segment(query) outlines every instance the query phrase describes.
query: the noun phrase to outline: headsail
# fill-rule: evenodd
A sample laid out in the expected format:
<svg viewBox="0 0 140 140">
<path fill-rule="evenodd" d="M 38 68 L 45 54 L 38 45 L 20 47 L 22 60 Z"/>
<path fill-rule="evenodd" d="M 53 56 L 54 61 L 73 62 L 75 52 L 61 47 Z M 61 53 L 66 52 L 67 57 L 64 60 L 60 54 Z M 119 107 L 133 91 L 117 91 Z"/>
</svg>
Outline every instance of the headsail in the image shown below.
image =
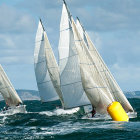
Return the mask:
<svg viewBox="0 0 140 140">
<path fill-rule="evenodd" d="M 61 88 L 64 100 L 65 108 L 71 108 L 84 105 L 90 104 L 90 102 L 84 92 L 82 85 L 80 71 L 78 55 L 75 47 L 72 29 L 70 23 L 70 14 L 67 8 L 65 2 L 63 5 L 61 20 L 60 25 L 60 31 L 59 50 L 59 60 L 60 74 L 60 78 Z"/>
<path fill-rule="evenodd" d="M 35 45 L 34 58 L 34 64 L 36 79 L 39 92 L 42 102 L 54 101 L 55 100 L 59 99 L 59 98 L 53 86 L 53 84 L 50 77 L 47 66 L 46 62 L 46 58 L 44 44 L 44 29 L 42 25 L 41 21 L 40 19 L 37 32 L 36 37 Z"/>
<path fill-rule="evenodd" d="M 100 73 L 104 80 L 112 95 L 115 100 L 120 102 L 125 110 L 127 111 L 125 112 L 132 111 L 133 111 L 133 109 L 129 102 L 123 93 L 121 89 L 117 83 L 113 76 L 106 65 L 102 58 L 96 49 L 90 38 L 85 30 L 81 24 L 79 19 L 77 19 L 77 27 L 80 34 L 82 38 L 86 43 L 89 49 L 89 53 L 90 52 L 93 59 L 94 61 L 95 59 L 96 65 L 98 68 Z"/>
<path fill-rule="evenodd" d="M 44 32 L 44 39 L 45 45 L 44 43 L 45 51 L 46 61 L 49 74 L 54 87 L 58 95 L 63 107 L 64 107 L 64 103 L 61 90 L 60 85 L 60 77 L 58 65 L 55 58 L 54 54 L 49 41 L 47 35 L 45 31 Z"/>
<path fill-rule="evenodd" d="M 92 58 L 90 53 L 84 41 L 79 34 L 73 19 L 72 20 L 72 28 L 74 36 L 76 49 L 78 53 L 78 55 L 80 62 L 80 69 L 82 80 L 82 84 L 87 95 L 91 103 L 94 107 L 96 107 L 97 112 L 102 113 L 107 113 L 107 106 L 112 102 L 114 101 L 112 96 L 105 83 L 96 66 L 95 62 Z"/>
<path fill-rule="evenodd" d="M 8 106 L 15 106 L 19 104 L 19 103 L 23 103 L 22 102 L 16 91 L 12 85 L 6 74 L 3 69 L 1 65 L 0 66 L 0 92 L 2 95 L 5 101 Z"/>
</svg>

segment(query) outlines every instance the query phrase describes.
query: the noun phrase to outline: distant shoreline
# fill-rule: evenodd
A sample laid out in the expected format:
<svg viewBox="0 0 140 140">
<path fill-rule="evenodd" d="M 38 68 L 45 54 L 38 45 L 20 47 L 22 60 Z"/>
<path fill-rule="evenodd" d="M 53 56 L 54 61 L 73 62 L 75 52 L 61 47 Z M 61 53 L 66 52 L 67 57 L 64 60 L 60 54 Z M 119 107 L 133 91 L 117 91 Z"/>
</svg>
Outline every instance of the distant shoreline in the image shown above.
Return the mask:
<svg viewBox="0 0 140 140">
<path fill-rule="evenodd" d="M 39 92 L 36 90 L 21 89 L 16 89 L 17 92 L 21 99 L 25 101 L 26 100 L 40 100 Z M 140 98 L 140 91 L 136 91 L 126 92 L 125 90 L 124 94 L 125 94 L 127 98 Z M 3 98 L 0 94 L 0 100 L 3 100 Z"/>
</svg>

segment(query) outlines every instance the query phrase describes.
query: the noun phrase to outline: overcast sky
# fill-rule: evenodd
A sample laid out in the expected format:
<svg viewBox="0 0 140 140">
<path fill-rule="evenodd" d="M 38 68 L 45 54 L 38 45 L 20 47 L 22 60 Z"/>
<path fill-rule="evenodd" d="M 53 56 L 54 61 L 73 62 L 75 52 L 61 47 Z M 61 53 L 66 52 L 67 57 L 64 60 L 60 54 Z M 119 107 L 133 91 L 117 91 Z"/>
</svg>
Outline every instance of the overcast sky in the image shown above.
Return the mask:
<svg viewBox="0 0 140 140">
<path fill-rule="evenodd" d="M 68 6 L 70 11 L 74 18 L 78 16 L 104 60 L 114 76 L 121 88 L 125 91 L 129 91 L 140 90 L 140 0 L 66 0 Z M 39 18 L 42 18 L 43 23 L 47 32 L 48 36 L 57 59 L 58 59 L 58 50 L 59 32 L 59 28 L 62 6 L 62 0 L 0 0 L 0 62 L 4 68 L 8 76 L 16 89 L 37 89 L 34 71 L 33 57 L 35 44 L 35 37 Z"/>
</svg>

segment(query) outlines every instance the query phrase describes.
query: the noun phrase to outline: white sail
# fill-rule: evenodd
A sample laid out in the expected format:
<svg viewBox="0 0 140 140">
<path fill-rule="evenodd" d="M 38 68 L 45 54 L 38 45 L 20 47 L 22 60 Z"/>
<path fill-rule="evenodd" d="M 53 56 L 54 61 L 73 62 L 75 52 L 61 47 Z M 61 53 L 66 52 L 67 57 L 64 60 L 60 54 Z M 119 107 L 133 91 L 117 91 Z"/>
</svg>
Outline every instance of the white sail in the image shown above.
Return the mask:
<svg viewBox="0 0 140 140">
<path fill-rule="evenodd" d="M 15 106 L 23 102 L 21 100 L 20 98 L 12 85 L 6 74 L 3 69 L 1 65 L 0 66 L 0 92 L 2 95 L 7 105 L 11 107 L 11 106 Z"/>
<path fill-rule="evenodd" d="M 102 114 L 107 113 L 107 106 L 113 102 L 114 100 L 103 79 L 99 72 L 94 60 L 93 59 L 84 41 L 79 34 L 73 19 L 72 20 L 72 28 L 74 36 L 75 41 L 75 45 L 77 50 L 80 61 L 80 68 L 82 80 L 82 83 L 87 96 L 89 99 L 91 103 L 94 107 L 96 107 L 97 112 L 102 113 Z"/>
<path fill-rule="evenodd" d="M 58 65 L 55 58 L 54 54 L 49 41 L 47 35 L 45 31 L 44 32 L 44 39 L 45 45 L 44 43 L 45 51 L 46 61 L 49 74 L 54 87 L 58 95 L 63 107 L 64 107 L 64 103 L 61 90 L 60 85 L 60 77 Z"/>
<path fill-rule="evenodd" d="M 64 100 L 65 108 L 71 108 L 85 105 L 90 104 L 90 102 L 84 92 L 82 85 L 80 71 L 79 61 L 77 53 L 74 42 L 73 34 L 70 23 L 70 16 L 65 3 L 63 5 L 61 20 L 60 25 L 60 31 L 59 50 L 59 60 L 60 74 L 60 78 L 61 88 Z"/>
<path fill-rule="evenodd" d="M 84 29 L 79 20 L 78 18 L 77 23 L 77 27 L 80 34 L 82 38 L 86 43 L 92 56 L 93 60 L 95 60 L 96 64 L 96 66 L 97 66 L 100 73 L 104 80 L 112 95 L 114 99 L 115 100 L 120 102 L 125 110 L 127 111 L 125 112 L 133 111 L 133 108 L 132 107 L 123 93 L 121 89 L 112 75 L 102 58 L 96 49 L 90 38 L 87 33 Z"/>
<path fill-rule="evenodd" d="M 34 59 L 34 64 L 36 79 L 39 92 L 42 102 L 54 101 L 55 100 L 59 99 L 59 98 L 53 86 L 53 84 L 50 77 L 47 66 L 46 61 L 45 51 L 44 44 L 44 31 L 41 21 L 39 21 L 38 29 L 37 31 L 35 44 Z"/>
</svg>

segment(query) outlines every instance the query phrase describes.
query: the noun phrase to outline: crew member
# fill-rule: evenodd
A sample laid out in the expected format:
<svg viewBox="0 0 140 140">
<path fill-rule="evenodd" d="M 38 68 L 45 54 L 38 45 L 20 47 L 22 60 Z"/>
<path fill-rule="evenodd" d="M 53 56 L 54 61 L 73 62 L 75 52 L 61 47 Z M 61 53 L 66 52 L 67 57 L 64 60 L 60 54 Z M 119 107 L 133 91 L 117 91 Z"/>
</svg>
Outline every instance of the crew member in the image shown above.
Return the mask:
<svg viewBox="0 0 140 140">
<path fill-rule="evenodd" d="M 95 116 L 96 112 L 95 108 L 96 107 L 92 106 L 92 112 L 91 110 L 92 116 L 92 118 Z"/>
</svg>

